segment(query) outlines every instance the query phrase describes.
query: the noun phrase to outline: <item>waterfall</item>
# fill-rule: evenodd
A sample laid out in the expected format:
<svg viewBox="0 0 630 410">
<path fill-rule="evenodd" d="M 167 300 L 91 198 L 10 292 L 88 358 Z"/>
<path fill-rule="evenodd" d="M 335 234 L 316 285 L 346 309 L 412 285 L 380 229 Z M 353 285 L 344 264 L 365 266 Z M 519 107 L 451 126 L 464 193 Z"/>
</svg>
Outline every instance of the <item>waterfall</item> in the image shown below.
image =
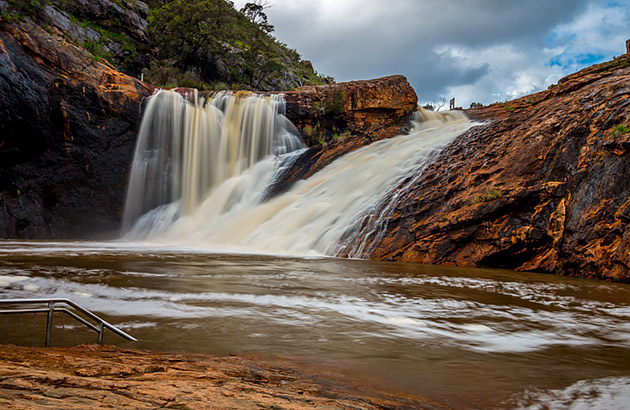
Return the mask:
<svg viewBox="0 0 630 410">
<path fill-rule="evenodd" d="M 343 156 L 309 178 L 298 182 L 288 192 L 263 202 L 265 189 L 300 156 L 299 146 L 286 125 L 274 104 L 280 104 L 278 99 L 249 96 L 250 104 L 268 107 L 277 116 L 258 124 L 241 122 L 259 120 L 263 112 L 235 121 L 225 108 L 233 103 L 219 100 L 239 98 L 231 95 L 222 95 L 205 104 L 186 102 L 182 97 L 164 92 L 153 97 L 142 122 L 141 137 L 150 140 L 168 139 L 158 129 L 182 130 L 197 135 L 202 128 L 222 137 L 229 130 L 230 138 L 244 140 L 248 149 L 226 150 L 223 140 L 191 143 L 181 142 L 178 137 L 161 149 L 148 148 L 139 140 L 134 167 L 138 167 L 138 179 L 150 184 L 158 182 L 160 186 L 135 186 L 132 172 L 129 194 L 147 193 L 156 197 L 140 197 L 128 203 L 130 217 L 135 223 L 126 238 L 229 251 L 305 255 L 334 255 L 342 252 L 360 257 L 374 240 L 374 233 L 391 206 L 384 202 L 392 191 L 411 175 L 418 177 L 426 163 L 446 145 L 473 125 L 461 112 L 437 113 L 421 110 L 414 117 L 412 130 L 409 134 L 375 142 Z M 265 148 L 263 141 L 254 143 L 263 134 L 267 134 L 273 143 Z M 182 178 L 175 180 L 174 175 L 183 167 Z M 178 114 L 170 116 L 159 114 L 173 111 L 173 105 Z M 148 172 L 153 160 L 157 163 L 155 170 Z M 361 234 L 368 238 L 365 244 L 358 239 Z M 152 103 L 156 104 L 154 114 L 148 111 Z M 355 249 L 347 249 L 343 244 L 353 243 Z M 275 126 L 262 131 L 271 122 L 275 122 Z M 160 104 L 167 101 L 176 100 L 176 104 Z"/>
<path fill-rule="evenodd" d="M 461 111 L 453 111 L 442 113 L 420 108 L 414 115 L 411 135 L 426 132 L 431 134 L 445 132 L 442 136 L 443 140 L 435 139 L 436 145 L 427 145 L 426 149 L 422 148 L 412 170 L 396 180 L 388 191 L 373 206 L 366 210 L 354 224 L 353 228 L 346 230 L 335 246 L 332 253 L 346 255 L 351 258 L 364 258 L 370 256 L 375 246 L 387 231 L 389 217 L 393 212 L 395 207 L 409 189 L 413 187 L 422 176 L 425 167 L 430 164 L 430 159 L 439 153 L 443 147 L 453 139 L 450 128 L 458 129 L 461 125 L 463 132 L 472 125 Z"/>
<path fill-rule="evenodd" d="M 208 96 L 200 96 L 196 89 L 183 94 L 173 91 L 160 90 L 148 100 L 141 124 L 129 180 L 128 190 L 123 222 L 123 230 L 128 231 L 140 216 L 163 205 L 177 203 L 177 215 L 186 216 L 195 214 L 199 206 L 211 191 L 230 179 L 235 178 L 267 156 L 284 154 L 303 147 L 298 132 L 284 115 L 284 102 L 282 96 L 276 95 L 264 97 L 244 92 L 237 93 L 223 92 Z"/>
</svg>

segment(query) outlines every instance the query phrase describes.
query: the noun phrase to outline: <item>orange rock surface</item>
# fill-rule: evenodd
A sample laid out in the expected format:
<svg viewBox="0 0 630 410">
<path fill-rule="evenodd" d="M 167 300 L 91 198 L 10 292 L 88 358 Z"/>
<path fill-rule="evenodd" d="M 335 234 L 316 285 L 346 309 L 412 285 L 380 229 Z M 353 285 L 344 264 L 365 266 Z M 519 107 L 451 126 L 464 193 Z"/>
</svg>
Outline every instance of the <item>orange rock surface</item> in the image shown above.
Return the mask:
<svg viewBox="0 0 630 410">
<path fill-rule="evenodd" d="M 392 214 L 383 223 L 387 230 L 371 253 L 364 256 L 379 260 L 537 271 L 626 282 L 630 281 L 630 131 L 630 56 L 625 55 L 610 62 L 594 66 L 567 77 L 545 91 L 509 102 L 468 110 L 469 117 L 486 122 L 472 129 L 452 142 L 412 185 L 399 187 L 396 193 L 399 197 Z"/>
<path fill-rule="evenodd" d="M 2 120 L 0 136 L 0 237 L 43 238 L 76 237 L 118 230 L 126 188 L 127 172 L 132 159 L 142 100 L 154 92 L 152 87 L 115 70 L 103 60 L 99 61 L 71 42 L 52 26 L 46 30 L 27 19 L 12 24 L 0 19 L 0 116 Z"/>
<path fill-rule="evenodd" d="M 0 345 L 0 407 L 4 409 L 34 410 L 39 409 L 151 409 L 162 408 L 195 410 L 216 409 L 287 409 L 367 410 L 386 409 L 439 409 L 438 405 L 380 393 L 346 385 L 303 373 L 295 369 L 236 357 L 217 357 L 206 355 L 156 353 L 118 348 L 111 346 L 86 345 L 73 348 L 31 348 Z"/>
<path fill-rule="evenodd" d="M 370 141 L 396 136 L 408 129 L 411 112 L 417 111 L 417 95 L 404 76 L 396 75 L 372 80 L 354 81 L 330 85 L 301 87 L 293 91 L 284 92 L 287 108 L 287 115 L 300 130 L 310 146 L 321 140 L 331 143 L 331 135 L 344 133 L 357 137 L 367 137 Z"/>
</svg>

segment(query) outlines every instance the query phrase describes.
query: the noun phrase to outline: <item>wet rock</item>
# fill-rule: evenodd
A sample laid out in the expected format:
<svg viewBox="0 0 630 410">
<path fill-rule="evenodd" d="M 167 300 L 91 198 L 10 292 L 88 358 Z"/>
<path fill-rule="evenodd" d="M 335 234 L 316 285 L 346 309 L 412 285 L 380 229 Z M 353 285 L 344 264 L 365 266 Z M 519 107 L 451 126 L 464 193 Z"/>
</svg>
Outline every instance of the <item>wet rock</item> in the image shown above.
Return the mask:
<svg viewBox="0 0 630 410">
<path fill-rule="evenodd" d="M 411 184 L 400 186 L 390 197 L 399 197 L 387 219 L 378 222 L 385 232 L 363 256 L 375 259 L 435 264 L 502 268 L 553 273 L 628 282 L 630 278 L 630 158 L 630 133 L 616 130 L 617 125 L 630 126 L 630 56 L 626 55 L 566 77 L 545 91 L 505 103 L 468 110 L 469 117 L 486 122 L 459 137 Z"/>
<path fill-rule="evenodd" d="M 0 406 L 4 409 L 47 409 L 52 408 L 75 409 L 98 408 L 127 409 L 145 409 L 166 408 L 189 409 L 320 409 L 338 410 L 417 409 L 439 409 L 445 407 L 423 400 L 399 397 L 355 386 L 348 386 L 333 380 L 325 379 L 287 367 L 285 363 L 277 364 L 236 357 L 217 357 L 204 355 L 157 353 L 104 346 L 89 345 L 72 348 L 29 348 L 0 345 Z"/>
<path fill-rule="evenodd" d="M 29 238 L 85 236 L 118 229 L 124 199 L 127 173 L 134 147 L 141 101 L 152 93 L 152 88 L 133 78 L 116 71 L 106 64 L 96 62 L 82 49 L 68 42 L 65 37 L 43 29 L 27 20 L 10 25 L 0 21 L 0 118 L 0 200 L 0 236 Z"/>
</svg>

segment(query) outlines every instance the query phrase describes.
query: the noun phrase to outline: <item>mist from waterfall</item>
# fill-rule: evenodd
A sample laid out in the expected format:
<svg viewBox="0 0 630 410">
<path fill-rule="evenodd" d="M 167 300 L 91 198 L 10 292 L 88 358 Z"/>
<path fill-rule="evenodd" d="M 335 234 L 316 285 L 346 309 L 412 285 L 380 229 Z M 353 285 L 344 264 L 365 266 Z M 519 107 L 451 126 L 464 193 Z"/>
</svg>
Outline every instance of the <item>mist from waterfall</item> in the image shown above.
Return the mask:
<svg viewBox="0 0 630 410">
<path fill-rule="evenodd" d="M 384 213 L 377 213 L 387 195 L 409 175 L 420 173 L 423 166 L 447 144 L 473 125 L 459 112 L 437 113 L 421 110 L 414 117 L 410 134 L 375 142 L 339 158 L 311 177 L 297 182 L 285 193 L 266 200 L 264 193 L 276 178 L 300 157 L 299 143 L 280 113 L 281 99 L 248 95 L 247 100 L 259 112 L 246 120 L 259 121 L 259 125 L 244 124 L 245 117 L 233 124 L 225 109 L 231 104 L 243 108 L 244 102 L 225 102 L 240 97 L 232 95 L 220 95 L 204 103 L 190 102 L 173 92 L 162 92 L 151 98 L 143 119 L 129 191 L 133 197 L 127 205 L 125 219 L 129 227 L 126 239 L 151 241 L 180 246 L 193 246 L 223 251 L 305 255 L 334 255 L 341 251 L 359 255 L 343 246 L 366 218 L 376 227 Z M 227 137 L 227 141 L 207 139 L 186 143 L 187 135 L 199 135 L 201 129 L 203 134 Z M 142 140 L 154 142 L 167 143 L 160 149 Z M 357 247 L 366 248 L 359 240 Z M 270 116 L 261 120 L 263 113 Z"/>
</svg>

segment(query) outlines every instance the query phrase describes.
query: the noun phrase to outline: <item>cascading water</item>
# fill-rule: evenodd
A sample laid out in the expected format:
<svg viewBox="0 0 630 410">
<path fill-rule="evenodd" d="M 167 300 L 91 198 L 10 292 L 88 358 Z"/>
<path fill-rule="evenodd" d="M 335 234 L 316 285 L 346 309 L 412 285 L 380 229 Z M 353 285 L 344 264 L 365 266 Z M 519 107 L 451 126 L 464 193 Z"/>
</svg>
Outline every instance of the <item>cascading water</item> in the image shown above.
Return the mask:
<svg viewBox="0 0 630 410">
<path fill-rule="evenodd" d="M 160 90 L 148 100 L 141 126 L 131 171 L 122 230 L 128 231 L 140 216 L 165 204 L 176 204 L 176 213 L 172 217 L 193 215 L 209 193 L 229 179 L 238 177 L 246 170 L 267 156 L 284 154 L 304 147 L 297 131 L 284 115 L 284 102 L 281 96 L 275 95 L 264 97 L 242 92 L 235 94 L 223 92 L 207 97 L 200 96 L 196 90 L 183 95 L 174 91 Z M 146 216 L 141 227 L 136 224 L 133 236 L 141 236 L 147 233 L 142 231 L 160 223 L 156 220 L 148 221 Z"/>
<path fill-rule="evenodd" d="M 261 200 L 266 189 L 282 169 L 290 165 L 300 154 L 291 151 L 295 145 L 280 150 L 267 147 L 252 153 L 252 144 L 245 144 L 251 149 L 231 151 L 226 155 L 222 143 L 208 141 L 193 147 L 177 138 L 164 149 L 147 149 L 140 140 L 133 167 L 145 183 L 160 182 L 161 186 L 130 186 L 130 194 L 136 195 L 140 192 L 170 194 L 170 203 L 164 195 L 147 203 L 141 196 L 128 204 L 129 221 L 145 211 L 129 232 L 128 238 L 235 251 L 306 255 L 334 255 L 341 251 L 359 255 L 341 247 L 340 242 L 359 230 L 358 225 L 367 218 L 374 227 L 383 213 L 377 213 L 388 193 L 412 172 L 420 172 L 423 165 L 444 146 L 473 125 L 460 113 L 437 113 L 422 111 L 415 116 L 412 131 L 408 134 L 377 142 L 345 155 L 308 179 L 296 183 L 288 192 L 266 201 Z M 259 133 L 255 124 L 228 126 L 227 110 L 221 118 L 221 104 L 190 104 L 180 97 L 164 92 L 153 97 L 155 108 L 166 112 L 175 109 L 180 115 L 174 120 L 166 120 L 156 112 L 147 112 L 141 126 L 141 139 L 156 140 L 164 138 L 161 133 L 173 129 L 195 134 L 202 126 L 224 136 L 226 128 L 231 130 L 230 138 L 247 141 L 250 137 L 242 133 Z M 182 179 L 174 181 L 173 170 L 196 166 L 184 172 Z M 259 104 L 272 106 L 271 99 L 249 96 Z M 203 160 L 218 155 L 212 150 L 220 150 L 222 160 Z M 144 171 L 152 166 L 151 161 L 158 163 L 154 174 Z M 270 135 L 290 134 L 269 128 Z M 159 127 L 157 138 L 149 136 Z M 198 123 L 184 124 L 184 120 Z M 136 183 L 132 171 L 132 184 Z"/>
<path fill-rule="evenodd" d="M 387 231 L 388 218 L 392 213 L 396 205 L 408 188 L 413 187 L 422 175 L 424 167 L 429 164 L 428 158 L 439 152 L 452 138 L 446 137 L 444 144 L 438 143 L 433 149 L 429 148 L 421 153 L 415 168 L 395 182 L 389 191 L 392 195 L 385 195 L 356 221 L 354 228 L 346 231 L 335 248 L 335 254 L 342 254 L 352 258 L 362 258 L 371 256 L 374 247 Z M 457 124 L 464 125 L 469 122 L 461 111 L 442 113 L 422 109 L 414 113 L 412 134 L 433 129 L 441 129 L 440 123 L 453 125 Z"/>
</svg>

